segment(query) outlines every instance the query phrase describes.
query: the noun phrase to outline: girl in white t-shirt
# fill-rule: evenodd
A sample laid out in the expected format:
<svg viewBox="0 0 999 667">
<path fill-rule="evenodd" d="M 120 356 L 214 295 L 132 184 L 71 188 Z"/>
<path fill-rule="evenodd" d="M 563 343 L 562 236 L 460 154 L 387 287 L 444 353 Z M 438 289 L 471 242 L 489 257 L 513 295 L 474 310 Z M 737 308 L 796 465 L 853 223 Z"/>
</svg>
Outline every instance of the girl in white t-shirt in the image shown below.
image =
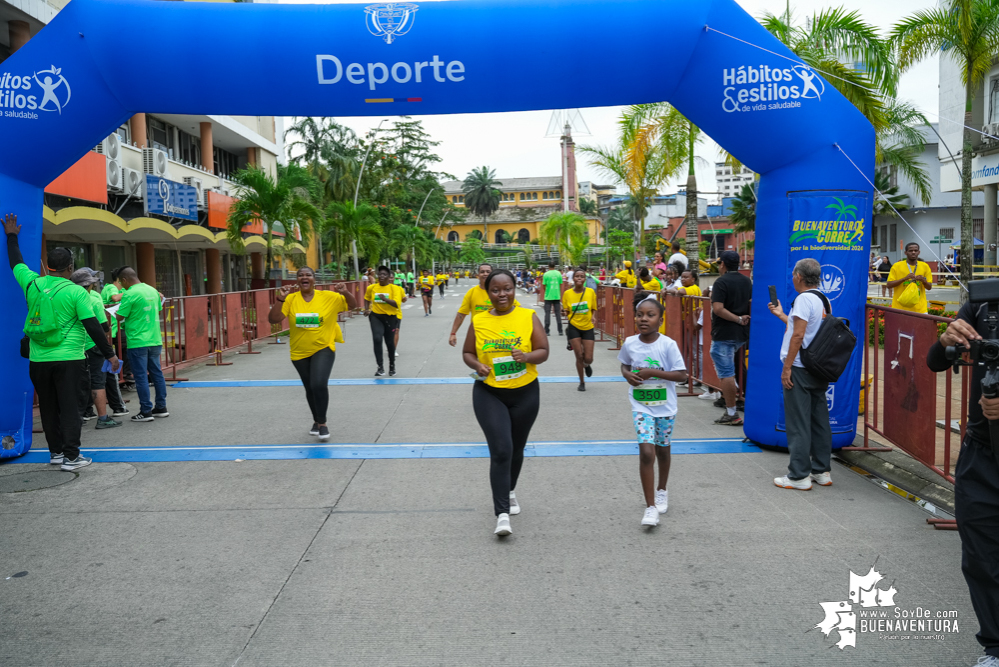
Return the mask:
<svg viewBox="0 0 999 667">
<path fill-rule="evenodd" d="M 654 293 L 638 292 L 635 296 L 635 323 L 638 334 L 626 339 L 618 356 L 622 374 L 629 384 L 630 401 L 640 452 L 640 475 L 646 506 L 642 526 L 654 526 L 659 524 L 659 515 L 667 511 L 668 497 L 666 488 L 670 466 L 670 439 L 677 409 L 676 382 L 687 379 L 685 364 L 681 352 L 673 340 L 658 332 L 663 320 L 663 307 Z M 659 485 L 655 485 L 654 462 L 659 459 Z"/>
</svg>

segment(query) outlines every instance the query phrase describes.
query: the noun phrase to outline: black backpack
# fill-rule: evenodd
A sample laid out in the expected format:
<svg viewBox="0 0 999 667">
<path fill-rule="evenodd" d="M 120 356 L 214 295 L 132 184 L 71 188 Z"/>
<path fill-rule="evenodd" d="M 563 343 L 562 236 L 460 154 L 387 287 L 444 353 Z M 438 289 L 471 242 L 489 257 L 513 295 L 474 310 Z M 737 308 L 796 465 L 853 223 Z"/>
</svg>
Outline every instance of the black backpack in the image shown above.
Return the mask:
<svg viewBox="0 0 999 667">
<path fill-rule="evenodd" d="M 813 293 L 820 297 L 824 305 L 826 314 L 809 346 L 801 348 L 800 357 L 803 365 L 808 372 L 823 381 L 831 383 L 836 382 L 845 369 L 856 347 L 857 339 L 850 329 L 850 322 L 844 318 L 833 317 L 831 313 L 831 305 L 827 297 L 818 290 L 809 290 L 803 293 Z"/>
</svg>

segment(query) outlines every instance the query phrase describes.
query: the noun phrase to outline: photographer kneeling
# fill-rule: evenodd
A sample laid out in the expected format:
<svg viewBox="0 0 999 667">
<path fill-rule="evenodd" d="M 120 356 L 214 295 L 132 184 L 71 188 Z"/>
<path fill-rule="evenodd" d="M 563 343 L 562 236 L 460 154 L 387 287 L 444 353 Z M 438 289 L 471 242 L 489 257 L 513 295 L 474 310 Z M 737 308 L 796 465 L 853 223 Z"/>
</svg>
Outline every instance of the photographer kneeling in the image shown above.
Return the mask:
<svg viewBox="0 0 999 667">
<path fill-rule="evenodd" d="M 999 667 L 999 442 L 993 443 L 990 433 L 990 421 L 999 431 L 999 397 L 985 398 L 982 386 L 988 370 L 985 359 L 996 359 L 996 349 L 981 349 L 973 341 L 998 338 L 999 304 L 989 302 L 975 296 L 985 296 L 985 292 L 995 292 L 988 297 L 999 297 L 999 280 L 972 282 L 971 298 L 960 310 L 956 318 L 929 351 L 926 364 L 934 373 L 949 370 L 962 352 L 972 348 L 972 380 L 966 433 L 955 469 L 955 494 L 956 516 L 962 547 L 962 568 L 980 627 L 977 637 L 987 656 L 980 664 L 990 667 Z M 949 350 L 945 348 L 963 346 L 966 350 Z M 989 341 L 996 348 L 999 341 Z"/>
</svg>

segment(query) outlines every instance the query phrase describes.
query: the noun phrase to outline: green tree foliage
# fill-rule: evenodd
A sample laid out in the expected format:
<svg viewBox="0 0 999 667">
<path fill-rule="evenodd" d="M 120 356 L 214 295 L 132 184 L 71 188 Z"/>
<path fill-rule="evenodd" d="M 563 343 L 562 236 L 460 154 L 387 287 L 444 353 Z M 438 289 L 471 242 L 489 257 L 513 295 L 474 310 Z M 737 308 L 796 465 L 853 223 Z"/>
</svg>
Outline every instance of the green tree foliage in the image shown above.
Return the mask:
<svg viewBox="0 0 999 667">
<path fill-rule="evenodd" d="M 489 239 L 488 233 L 487 218 L 499 208 L 501 193 L 495 187 L 501 184 L 495 177 L 495 171 L 485 166 L 469 171 L 463 183 L 463 190 L 465 198 L 465 207 L 471 214 L 482 218 L 485 231 L 484 238 Z"/>
<path fill-rule="evenodd" d="M 245 252 L 242 235 L 244 227 L 258 220 L 264 225 L 267 250 L 267 266 L 269 271 L 273 260 L 273 233 L 275 225 L 279 222 L 289 232 L 297 227 L 301 236 L 301 244 L 308 246 L 310 237 L 315 230 L 322 228 L 323 214 L 314 203 L 318 196 L 319 182 L 304 168 L 294 164 L 278 165 L 276 180 L 271 178 L 270 174 L 254 166 L 236 172 L 229 177 L 236 187 L 237 202 L 232 208 L 227 219 L 227 239 L 232 250 L 239 255 Z M 290 242 L 294 237 L 290 232 L 286 238 Z"/>
<path fill-rule="evenodd" d="M 579 197 L 577 201 L 580 213 L 585 216 L 597 216 L 598 212 L 597 203 L 593 200 L 587 197 Z"/>
<path fill-rule="evenodd" d="M 756 202 L 756 185 L 755 184 L 743 184 L 737 197 L 733 198 L 731 205 L 731 211 L 728 217 L 733 224 L 733 228 L 737 233 L 755 231 Z"/>
<path fill-rule="evenodd" d="M 458 257 L 459 261 L 465 265 L 477 266 L 485 261 L 485 253 L 483 249 L 481 240 L 476 238 L 466 238 L 461 247 Z"/>
<path fill-rule="evenodd" d="M 984 78 L 991 69 L 995 55 L 999 50 L 999 3 L 995 0 L 949 0 L 940 6 L 921 10 L 904 19 L 893 28 L 890 39 L 896 49 L 899 69 L 903 71 L 927 57 L 943 51 L 942 57 L 950 57 L 959 65 L 965 90 L 965 117 L 970 117 L 977 91 L 981 89 Z M 974 147 L 972 128 L 965 127 L 963 133 L 962 160 L 961 257 L 973 257 L 972 179 L 971 172 Z M 972 280 L 972 261 L 963 261 L 960 268 L 962 281 L 966 284 Z M 962 292 L 962 300 L 966 299 L 966 292 Z"/>
<path fill-rule="evenodd" d="M 333 202 L 327 207 L 328 233 L 324 239 L 328 248 L 333 247 L 337 249 L 337 264 L 341 263 L 344 257 L 340 254 L 351 247 L 352 242 L 356 242 L 359 254 L 369 258 L 377 258 L 384 246 L 385 236 L 380 223 L 378 210 L 370 204 L 361 201 L 356 208 L 351 200 L 344 202 Z"/>
<path fill-rule="evenodd" d="M 896 210 L 900 212 L 909 208 L 908 204 L 909 200 L 908 195 L 898 193 L 898 185 L 892 186 L 889 176 L 879 169 L 875 173 L 874 184 L 881 196 L 875 198 L 873 205 L 873 216 L 890 217 L 894 218 L 898 217 Z"/>
<path fill-rule="evenodd" d="M 539 235 L 543 244 L 555 246 L 561 257 L 565 258 L 569 263 L 576 264 L 580 262 L 581 257 L 577 256 L 577 248 L 581 246 L 585 249 L 588 244 L 586 221 L 579 213 L 571 212 L 552 213 L 540 226 Z"/>
</svg>

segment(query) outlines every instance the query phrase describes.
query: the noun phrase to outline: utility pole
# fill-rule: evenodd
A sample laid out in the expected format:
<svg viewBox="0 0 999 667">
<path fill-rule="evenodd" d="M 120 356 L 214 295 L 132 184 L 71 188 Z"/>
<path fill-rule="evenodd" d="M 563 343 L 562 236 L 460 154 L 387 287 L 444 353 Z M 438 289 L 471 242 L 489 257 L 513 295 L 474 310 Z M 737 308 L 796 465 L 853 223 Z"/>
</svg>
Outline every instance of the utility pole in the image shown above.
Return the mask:
<svg viewBox="0 0 999 667">
<path fill-rule="evenodd" d="M 698 202 L 697 197 L 697 186 L 694 165 L 694 134 L 692 124 L 689 129 L 689 166 L 686 190 L 686 226 L 685 245 L 688 261 L 688 266 L 695 267 L 699 258 Z"/>
</svg>

